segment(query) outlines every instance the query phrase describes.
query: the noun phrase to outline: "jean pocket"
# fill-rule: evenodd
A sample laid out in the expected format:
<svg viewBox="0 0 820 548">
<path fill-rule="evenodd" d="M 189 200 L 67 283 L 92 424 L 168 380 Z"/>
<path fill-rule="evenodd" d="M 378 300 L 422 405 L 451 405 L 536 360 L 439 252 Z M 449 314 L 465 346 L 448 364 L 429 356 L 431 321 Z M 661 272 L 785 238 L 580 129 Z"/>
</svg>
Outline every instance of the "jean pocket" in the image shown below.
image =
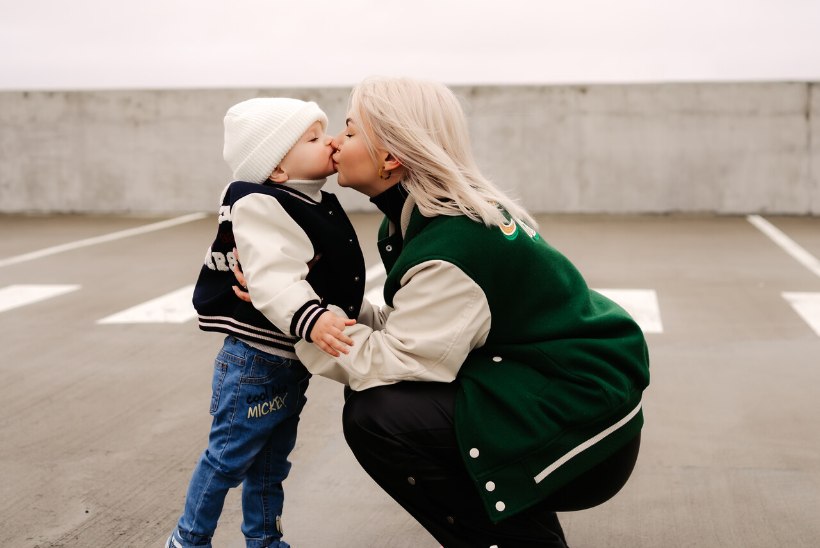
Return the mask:
<svg viewBox="0 0 820 548">
<path fill-rule="evenodd" d="M 264 356 L 257 354 L 253 358 L 243 372 L 241 380 L 242 384 L 257 385 L 268 383 L 287 374 L 293 360 L 275 355 L 270 355 Z"/>
<path fill-rule="evenodd" d="M 221 393 L 224 385 L 228 370 L 228 363 L 218 360 L 216 360 L 212 384 L 212 396 L 210 408 L 210 414 L 214 415 L 218 409 Z"/>
</svg>

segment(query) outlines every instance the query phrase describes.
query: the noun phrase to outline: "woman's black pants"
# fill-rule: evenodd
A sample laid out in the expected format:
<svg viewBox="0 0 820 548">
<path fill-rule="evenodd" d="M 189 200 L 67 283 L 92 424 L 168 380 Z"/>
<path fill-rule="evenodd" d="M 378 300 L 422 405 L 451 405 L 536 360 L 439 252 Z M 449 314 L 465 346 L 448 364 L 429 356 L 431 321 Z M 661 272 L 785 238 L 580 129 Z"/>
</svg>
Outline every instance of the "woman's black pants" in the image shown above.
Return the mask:
<svg viewBox="0 0 820 548">
<path fill-rule="evenodd" d="M 639 436 L 604 462 L 555 492 L 536 506 L 495 524 L 490 521 L 474 485 L 468 475 L 459 452 L 453 423 L 457 382 L 452 383 L 406 382 L 355 392 L 348 391 L 343 416 L 344 433 L 348 444 L 364 470 L 445 548 L 470 547 L 526 548 L 531 547 L 568 547 L 555 512 L 580 510 L 598 505 L 616 494 L 628 479 L 636 461 L 640 442 Z"/>
</svg>

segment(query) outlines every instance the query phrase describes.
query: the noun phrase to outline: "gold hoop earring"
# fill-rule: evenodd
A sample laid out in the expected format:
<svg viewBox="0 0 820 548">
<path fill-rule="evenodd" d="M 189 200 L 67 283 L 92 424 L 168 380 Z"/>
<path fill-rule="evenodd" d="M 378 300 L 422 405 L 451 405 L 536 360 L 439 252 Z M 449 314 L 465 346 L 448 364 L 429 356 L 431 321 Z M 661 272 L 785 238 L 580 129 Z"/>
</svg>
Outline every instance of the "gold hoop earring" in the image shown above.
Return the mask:
<svg viewBox="0 0 820 548">
<path fill-rule="evenodd" d="M 378 172 L 378 177 L 382 180 L 389 180 L 392 175 L 392 174 L 391 170 L 386 172 L 387 176 L 383 176 L 384 171 L 383 167 L 379 167 Z"/>
</svg>

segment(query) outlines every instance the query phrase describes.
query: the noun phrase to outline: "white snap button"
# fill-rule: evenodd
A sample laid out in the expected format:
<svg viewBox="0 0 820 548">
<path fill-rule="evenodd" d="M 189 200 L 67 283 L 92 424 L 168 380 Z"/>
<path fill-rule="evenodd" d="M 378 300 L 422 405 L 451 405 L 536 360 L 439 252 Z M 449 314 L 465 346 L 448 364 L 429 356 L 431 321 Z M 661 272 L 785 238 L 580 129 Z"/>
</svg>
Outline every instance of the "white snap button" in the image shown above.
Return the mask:
<svg viewBox="0 0 820 548">
<path fill-rule="evenodd" d="M 387 245 L 385 248 L 385 249 L 387 252 L 391 252 L 393 248 L 392 249 L 392 245 Z"/>
<path fill-rule="evenodd" d="M 492 361 L 497 363 L 502 361 L 502 358 L 500 356 L 496 356 L 492 358 Z"/>
<path fill-rule="evenodd" d="M 488 481 L 485 486 L 487 491 L 490 492 L 494 491 L 495 490 L 495 486 L 494 482 L 490 481 Z"/>
<path fill-rule="evenodd" d="M 498 501 L 495 506 L 495 507 L 497 511 L 502 512 L 505 508 L 506 507 L 504 502 L 500 501 Z"/>
<path fill-rule="evenodd" d="M 473 458 L 477 458 L 479 455 L 479 450 L 476 448 L 472 448 L 471 450 L 470 448 L 469 455 Z"/>
</svg>

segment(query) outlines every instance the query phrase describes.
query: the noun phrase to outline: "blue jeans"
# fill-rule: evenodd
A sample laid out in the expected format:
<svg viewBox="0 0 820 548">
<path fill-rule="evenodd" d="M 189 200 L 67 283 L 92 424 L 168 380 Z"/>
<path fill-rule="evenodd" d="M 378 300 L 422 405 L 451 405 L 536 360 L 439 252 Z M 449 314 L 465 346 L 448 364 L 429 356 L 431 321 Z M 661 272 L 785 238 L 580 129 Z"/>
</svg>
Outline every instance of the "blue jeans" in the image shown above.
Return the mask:
<svg viewBox="0 0 820 548">
<path fill-rule="evenodd" d="M 213 419 L 207 448 L 201 456 L 189 484 L 184 510 L 173 536 L 178 545 L 209 547 L 229 489 L 242 483 L 243 532 L 248 548 L 288 548 L 288 544 L 282 541 L 281 518 L 284 497 L 282 483 L 287 476 L 291 465 L 287 458 L 295 444 L 299 415 L 306 402 L 305 392 L 311 375 L 299 361 L 272 355 L 254 348 L 229 335 L 215 361 L 211 407 Z"/>
</svg>

